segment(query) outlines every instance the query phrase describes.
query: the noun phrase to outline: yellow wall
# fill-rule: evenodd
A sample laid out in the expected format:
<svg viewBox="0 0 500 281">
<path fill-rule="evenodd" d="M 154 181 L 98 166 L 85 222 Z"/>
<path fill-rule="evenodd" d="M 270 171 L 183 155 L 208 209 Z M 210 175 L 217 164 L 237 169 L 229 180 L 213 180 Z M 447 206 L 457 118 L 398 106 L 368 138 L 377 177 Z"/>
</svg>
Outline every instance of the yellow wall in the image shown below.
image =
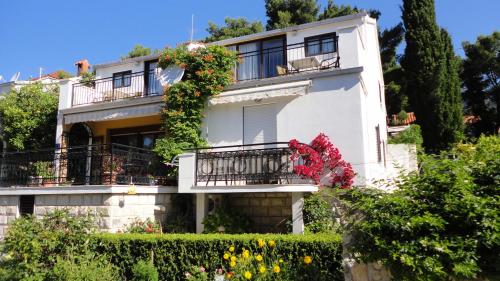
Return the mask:
<svg viewBox="0 0 500 281">
<path fill-rule="evenodd" d="M 159 115 L 142 117 L 135 118 L 131 118 L 118 120 L 114 120 L 95 122 L 88 122 L 87 124 L 91 127 L 94 137 L 104 136 L 104 143 L 108 143 L 108 130 L 111 129 L 123 128 L 136 127 L 161 124 L 161 119 Z"/>
</svg>

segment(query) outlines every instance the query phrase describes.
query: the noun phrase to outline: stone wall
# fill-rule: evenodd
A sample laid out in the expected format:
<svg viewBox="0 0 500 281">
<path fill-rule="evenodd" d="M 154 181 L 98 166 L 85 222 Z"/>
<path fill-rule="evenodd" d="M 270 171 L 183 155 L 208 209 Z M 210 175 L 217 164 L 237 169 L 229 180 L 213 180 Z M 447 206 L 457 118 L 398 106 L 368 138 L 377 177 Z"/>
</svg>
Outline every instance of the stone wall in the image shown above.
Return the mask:
<svg viewBox="0 0 500 281">
<path fill-rule="evenodd" d="M 81 215 L 89 213 L 95 214 L 98 219 L 99 226 L 102 230 L 111 232 L 122 231 L 124 227 L 132 222 L 137 218 L 144 220 L 148 218 L 154 219 L 162 223 L 165 221 L 166 214 L 171 208 L 170 194 L 78 194 L 74 195 L 37 195 L 35 198 L 35 215 L 41 216 L 56 209 L 67 208 L 72 215 Z"/>
<path fill-rule="evenodd" d="M 143 220 L 149 218 L 154 219 L 163 225 L 166 221 L 167 212 L 172 210 L 171 194 L 167 193 L 149 193 L 137 194 L 115 193 L 103 194 L 35 194 L 34 215 L 40 217 L 57 209 L 68 209 L 71 215 L 84 215 L 89 213 L 95 215 L 100 229 L 104 231 L 115 232 L 124 230 L 125 226 L 129 224 L 137 218 Z M 19 206 L 19 195 L 0 195 L 0 239 L 4 237 L 4 234 L 10 222 L 19 216 L 18 210 Z"/>
<path fill-rule="evenodd" d="M 1 239 L 4 235 L 4 234 L 8 227 L 8 224 L 12 221 L 18 216 L 18 212 L 19 196 L 0 196 L 0 237 Z"/>
<path fill-rule="evenodd" d="M 250 217 L 254 223 L 252 232 L 264 233 L 271 232 L 279 232 L 283 233 L 290 232 L 287 226 L 287 222 L 291 220 L 292 216 L 292 198 L 291 193 L 236 193 L 232 194 L 226 194 L 225 199 L 229 206 Z"/>
</svg>

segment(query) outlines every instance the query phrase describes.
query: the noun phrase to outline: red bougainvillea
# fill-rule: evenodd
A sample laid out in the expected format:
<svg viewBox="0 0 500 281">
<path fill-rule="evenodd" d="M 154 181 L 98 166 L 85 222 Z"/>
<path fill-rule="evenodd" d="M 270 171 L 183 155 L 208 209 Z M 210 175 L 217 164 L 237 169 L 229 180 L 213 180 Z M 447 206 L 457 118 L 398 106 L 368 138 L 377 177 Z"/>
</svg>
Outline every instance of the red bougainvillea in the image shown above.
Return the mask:
<svg viewBox="0 0 500 281">
<path fill-rule="evenodd" d="M 325 134 L 321 133 L 308 145 L 301 143 L 294 139 L 289 142 L 289 147 L 292 151 L 291 160 L 299 164 L 294 166 L 294 173 L 306 178 L 313 180 L 317 184 L 319 184 L 323 176 L 327 176 L 329 180 L 329 184 L 333 187 L 348 188 L 352 186 L 355 174 L 352 168 L 351 164 L 342 159 L 342 156 L 337 148 L 333 145 Z"/>
</svg>

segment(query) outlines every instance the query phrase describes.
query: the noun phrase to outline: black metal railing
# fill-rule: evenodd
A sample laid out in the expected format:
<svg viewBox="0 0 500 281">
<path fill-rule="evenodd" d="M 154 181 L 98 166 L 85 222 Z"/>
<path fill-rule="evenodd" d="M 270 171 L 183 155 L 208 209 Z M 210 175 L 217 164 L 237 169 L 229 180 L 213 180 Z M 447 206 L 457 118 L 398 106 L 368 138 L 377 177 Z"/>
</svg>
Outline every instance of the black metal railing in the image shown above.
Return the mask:
<svg viewBox="0 0 500 281">
<path fill-rule="evenodd" d="M 119 76 L 98 79 L 74 84 L 72 90 L 72 106 L 109 102 L 117 100 L 150 96 L 161 95 L 163 89 L 157 78 L 156 71 L 153 70 L 146 73 L 142 72 L 120 74 Z"/>
<path fill-rule="evenodd" d="M 291 151 L 288 147 L 288 143 L 264 143 L 259 144 L 232 146 L 224 146 L 200 149 L 196 149 L 196 181 L 197 185 L 224 185 L 228 186 L 233 185 L 279 184 L 284 184 L 307 183 L 303 180 L 298 175 L 294 173 L 294 167 L 297 163 L 291 160 Z"/>
<path fill-rule="evenodd" d="M 166 176 L 171 168 L 167 167 L 156 154 L 149 150 L 117 144 L 102 145 L 80 146 L 56 150 L 44 150 L 20 152 L 11 152 L 3 154 L 0 160 L 0 186 L 6 187 L 13 186 L 42 186 L 65 185 L 99 185 L 122 184 L 151 185 L 176 185 L 175 180 Z"/>
<path fill-rule="evenodd" d="M 338 37 L 334 37 L 328 42 L 322 42 L 318 41 L 305 43 L 300 43 L 263 49 L 241 53 L 238 54 L 238 62 L 235 68 L 235 81 L 241 81 L 254 80 L 280 76 L 340 67 L 340 58 L 338 48 Z"/>
</svg>

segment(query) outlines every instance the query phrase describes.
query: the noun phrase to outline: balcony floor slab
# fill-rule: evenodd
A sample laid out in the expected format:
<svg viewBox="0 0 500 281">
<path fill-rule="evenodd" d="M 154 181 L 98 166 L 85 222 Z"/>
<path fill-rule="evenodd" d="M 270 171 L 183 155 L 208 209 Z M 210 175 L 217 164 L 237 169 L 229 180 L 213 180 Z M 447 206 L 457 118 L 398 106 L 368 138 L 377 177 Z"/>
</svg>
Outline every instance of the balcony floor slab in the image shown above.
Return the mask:
<svg viewBox="0 0 500 281">
<path fill-rule="evenodd" d="M 267 193 L 272 192 L 314 192 L 318 191 L 318 186 L 310 184 L 287 184 L 283 185 L 265 184 L 260 185 L 244 185 L 246 186 L 238 185 L 216 186 L 194 186 L 189 189 L 190 190 L 182 193 L 259 193 L 263 192 Z"/>
<path fill-rule="evenodd" d="M 45 187 L 12 187 L 0 188 L 0 196 L 11 195 L 45 195 L 58 194 L 56 195 L 71 194 L 126 194 L 132 191 L 136 194 L 154 194 L 173 193 L 177 193 L 177 187 L 171 186 L 140 186 L 118 185 L 102 185 L 66 186 Z"/>
</svg>

